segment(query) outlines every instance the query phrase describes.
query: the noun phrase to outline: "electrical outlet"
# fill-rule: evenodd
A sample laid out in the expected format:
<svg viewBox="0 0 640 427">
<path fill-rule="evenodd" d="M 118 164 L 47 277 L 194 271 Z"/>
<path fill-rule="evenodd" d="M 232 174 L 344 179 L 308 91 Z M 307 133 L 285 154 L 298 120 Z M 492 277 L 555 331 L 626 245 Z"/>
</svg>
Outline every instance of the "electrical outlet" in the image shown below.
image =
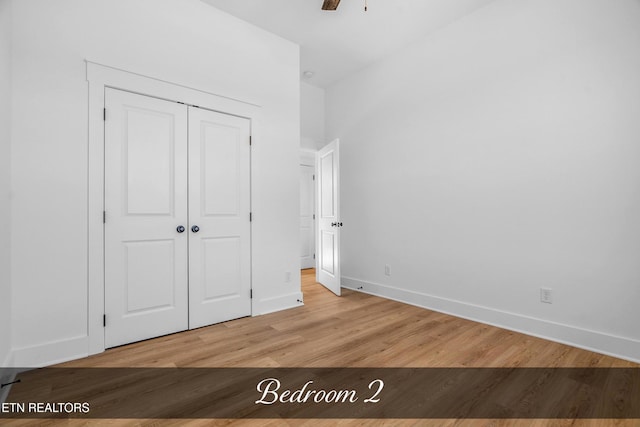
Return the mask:
<svg viewBox="0 0 640 427">
<path fill-rule="evenodd" d="M 391 270 L 389 265 L 385 265 L 384 271 L 386 276 L 390 276 L 391 274 Z"/>
<path fill-rule="evenodd" d="M 540 288 L 540 301 L 543 303 L 552 304 L 552 290 L 547 288 Z"/>
<path fill-rule="evenodd" d="M 291 272 L 285 272 L 285 282 L 287 283 L 291 282 Z"/>
</svg>

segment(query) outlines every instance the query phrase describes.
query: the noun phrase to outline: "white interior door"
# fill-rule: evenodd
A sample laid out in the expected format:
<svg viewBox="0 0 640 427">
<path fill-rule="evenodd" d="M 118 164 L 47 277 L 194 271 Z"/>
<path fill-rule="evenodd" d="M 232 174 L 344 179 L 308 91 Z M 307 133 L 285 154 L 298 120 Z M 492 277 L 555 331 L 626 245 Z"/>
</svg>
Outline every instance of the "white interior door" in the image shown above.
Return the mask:
<svg viewBox="0 0 640 427">
<path fill-rule="evenodd" d="M 317 281 L 339 296 L 341 291 L 340 258 L 340 229 L 342 225 L 340 221 L 339 194 L 339 141 L 335 140 L 318 152 L 316 169 L 317 177 L 317 216 L 318 230 L 316 255 L 318 259 L 317 274 Z"/>
<path fill-rule="evenodd" d="M 300 165 L 300 232 L 301 254 L 301 269 L 314 268 L 315 264 L 314 254 L 315 250 L 315 225 L 314 174 L 314 167 L 307 165 Z"/>
<path fill-rule="evenodd" d="M 251 315 L 250 241 L 250 120 L 197 108 L 189 107 L 189 312 L 189 327 L 194 328 Z"/>
<path fill-rule="evenodd" d="M 110 347 L 188 329 L 188 306 L 187 285 L 188 275 L 187 232 L 180 232 L 178 227 L 187 227 L 187 111 L 183 105 L 107 88 L 105 95 L 106 116 L 105 129 L 105 313 L 106 317 L 105 344 Z"/>
</svg>

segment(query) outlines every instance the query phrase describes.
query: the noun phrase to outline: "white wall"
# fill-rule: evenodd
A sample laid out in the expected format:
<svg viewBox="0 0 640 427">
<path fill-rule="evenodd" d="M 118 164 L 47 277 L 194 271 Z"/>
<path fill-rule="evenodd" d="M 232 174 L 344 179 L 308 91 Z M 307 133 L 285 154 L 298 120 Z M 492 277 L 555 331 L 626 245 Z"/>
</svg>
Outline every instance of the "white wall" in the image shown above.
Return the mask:
<svg viewBox="0 0 640 427">
<path fill-rule="evenodd" d="M 301 144 L 301 148 L 306 149 L 317 150 L 326 144 L 325 137 L 325 90 L 314 86 L 304 82 L 300 82 L 300 96 Z"/>
<path fill-rule="evenodd" d="M 10 181 L 11 101 L 11 12 L 12 0 L 0 0 L 0 367 L 4 366 L 10 353 L 11 339 L 11 295 L 10 272 L 10 243 L 11 231 L 10 200 Z"/>
<path fill-rule="evenodd" d="M 345 286 L 363 285 L 367 291 L 636 360 L 640 360 L 640 220 L 640 3 L 636 0 L 498 0 L 429 38 L 425 38 L 377 64 L 327 89 L 327 140 L 339 137 L 342 145 L 343 273 Z M 553 305 L 539 302 L 539 287 L 553 288 Z M 384 276 L 384 264 L 391 265 L 391 276 Z"/>
<path fill-rule="evenodd" d="M 14 3 L 13 72 L 13 111 L 12 184 L 14 195 L 12 210 L 14 237 L 12 243 L 13 317 L 13 340 L 15 363 L 43 364 L 83 354 L 78 348 L 87 334 L 87 172 L 88 94 L 84 59 L 214 93 L 262 105 L 262 133 L 253 148 L 253 277 L 254 297 L 265 302 L 259 312 L 295 306 L 299 293 L 298 168 L 299 146 L 299 47 L 249 25 L 196 0 L 22 0 Z M 285 283 L 285 271 L 294 272 L 291 282 Z"/>
</svg>

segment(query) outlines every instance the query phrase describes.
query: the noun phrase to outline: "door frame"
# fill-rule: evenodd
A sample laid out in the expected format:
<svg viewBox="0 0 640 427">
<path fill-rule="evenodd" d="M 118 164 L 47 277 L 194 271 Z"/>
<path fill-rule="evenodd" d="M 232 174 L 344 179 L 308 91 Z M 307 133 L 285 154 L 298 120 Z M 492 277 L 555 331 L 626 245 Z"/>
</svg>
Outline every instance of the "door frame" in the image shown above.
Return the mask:
<svg viewBox="0 0 640 427">
<path fill-rule="evenodd" d="M 317 173 L 316 168 L 316 160 L 317 150 L 304 148 L 300 150 L 300 166 L 307 166 L 312 168 L 314 177 Z M 313 237 L 314 239 L 313 246 L 314 256 L 316 251 L 316 237 L 317 231 L 316 222 L 314 218 L 313 229 Z M 313 202 L 314 206 L 313 209 L 313 214 L 316 215 L 316 192 L 315 183 L 314 181 L 313 190 Z M 317 268 L 317 260 L 318 259 L 314 258 L 314 268 L 318 269 Z"/>
<path fill-rule="evenodd" d="M 87 323 L 88 355 L 100 353 L 105 350 L 105 341 L 103 320 L 104 310 L 104 273 L 104 229 L 103 225 L 104 199 L 104 145 L 105 141 L 104 122 L 105 88 L 112 88 L 175 102 L 179 102 L 249 119 L 251 124 L 252 145 L 260 141 L 262 112 L 259 104 L 209 92 L 92 62 L 86 60 L 86 76 L 89 90 L 88 155 L 87 222 L 88 241 L 87 266 L 87 298 L 88 304 Z M 252 313 L 256 313 L 256 301 L 252 299 Z M 253 270 L 253 251 L 251 247 L 251 270 Z M 251 173 L 250 188 L 254 188 L 253 183 L 253 173 Z M 249 200 L 253 201 L 252 190 Z M 253 162 L 249 169 L 253 172 Z"/>
</svg>

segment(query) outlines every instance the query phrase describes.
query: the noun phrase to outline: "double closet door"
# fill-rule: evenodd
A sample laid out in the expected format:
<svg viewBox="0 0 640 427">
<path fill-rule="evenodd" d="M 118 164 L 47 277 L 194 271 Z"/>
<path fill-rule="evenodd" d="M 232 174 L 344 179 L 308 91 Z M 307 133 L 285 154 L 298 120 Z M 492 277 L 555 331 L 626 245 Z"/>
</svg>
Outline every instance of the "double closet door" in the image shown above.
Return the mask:
<svg viewBox="0 0 640 427">
<path fill-rule="evenodd" d="M 105 98 L 105 345 L 111 347 L 251 315 L 250 217 L 250 120 L 182 104 L 108 88 Z"/>
</svg>

